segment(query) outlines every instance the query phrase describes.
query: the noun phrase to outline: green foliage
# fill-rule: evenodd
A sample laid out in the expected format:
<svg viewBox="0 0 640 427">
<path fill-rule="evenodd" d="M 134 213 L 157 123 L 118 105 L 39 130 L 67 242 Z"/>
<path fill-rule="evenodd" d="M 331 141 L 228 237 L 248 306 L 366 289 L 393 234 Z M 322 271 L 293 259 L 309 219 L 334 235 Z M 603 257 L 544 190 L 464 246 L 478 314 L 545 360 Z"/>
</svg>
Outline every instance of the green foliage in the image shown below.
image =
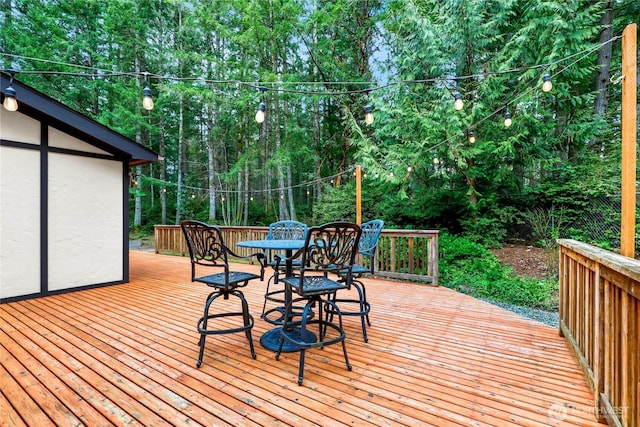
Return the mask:
<svg viewBox="0 0 640 427">
<path fill-rule="evenodd" d="M 523 215 L 524 219 L 532 229 L 532 236 L 539 245 L 546 248 L 556 248 L 556 242 L 565 226 L 564 213 L 562 208 L 557 211 L 553 209 L 534 208 L 526 211 Z"/>
<path fill-rule="evenodd" d="M 615 193 L 620 185 L 619 111 L 620 85 L 608 86 L 608 114 L 599 117 L 594 110 L 600 18 L 607 2 L 540 0 L 467 0 L 314 1 L 288 0 L 278 2 L 233 0 L 212 3 L 204 0 L 159 2 L 142 1 L 12 0 L 0 12 L 1 68 L 18 68 L 21 80 L 165 156 L 162 163 L 140 167 L 143 175 L 153 178 L 132 194 L 143 212 L 141 226 L 189 217 L 229 224 L 263 224 L 293 215 L 312 223 L 355 218 L 353 182 L 334 188 L 326 186 L 317 200 L 296 187 L 323 177 L 339 175 L 359 163 L 368 175 L 363 181 L 363 219 L 383 218 L 390 228 L 444 228 L 493 248 L 509 236 L 550 243 L 555 237 L 541 217 L 523 222 L 529 212 L 562 211 L 565 224 L 579 230 L 576 220 L 590 213 L 589 201 L 598 195 Z M 640 14 L 639 2 L 614 2 L 616 35 Z M 140 108 L 143 71 L 150 72 L 156 107 L 151 113 Z M 267 121 L 257 126 L 253 117 L 262 94 L 267 107 Z M 553 92 L 544 94 L 538 90 L 543 73 L 552 74 Z M 364 125 L 361 112 L 366 104 L 374 106 L 375 123 Z M 615 211 L 600 211 L 597 221 L 610 224 L 619 220 Z M 619 69 L 619 41 L 612 42 L 611 70 Z M 460 112 L 452 108 L 452 91 L 459 91 L 466 105 Z M 502 119 L 507 106 L 514 124 L 505 129 Z M 254 203 L 235 195 L 249 192 L 257 197 Z M 597 237 L 612 246 L 615 239 L 605 233 Z M 472 129 L 477 143 L 469 143 L 466 137 Z M 270 88 L 264 94 L 256 90 L 257 84 Z"/>
<path fill-rule="evenodd" d="M 320 224 L 336 221 L 346 221 L 355 222 L 355 186 L 352 184 L 334 187 L 325 186 L 321 197 L 315 206 L 313 217 L 313 223 Z"/>
<path fill-rule="evenodd" d="M 556 295 L 558 285 L 557 280 L 545 280 L 517 277 L 509 267 L 502 266 L 495 255 L 481 245 L 463 237 L 454 236 L 447 233 L 441 233 L 439 241 L 441 258 L 439 265 L 441 285 L 481 298 L 518 305 L 551 310 L 556 309 L 557 300 Z"/>
</svg>

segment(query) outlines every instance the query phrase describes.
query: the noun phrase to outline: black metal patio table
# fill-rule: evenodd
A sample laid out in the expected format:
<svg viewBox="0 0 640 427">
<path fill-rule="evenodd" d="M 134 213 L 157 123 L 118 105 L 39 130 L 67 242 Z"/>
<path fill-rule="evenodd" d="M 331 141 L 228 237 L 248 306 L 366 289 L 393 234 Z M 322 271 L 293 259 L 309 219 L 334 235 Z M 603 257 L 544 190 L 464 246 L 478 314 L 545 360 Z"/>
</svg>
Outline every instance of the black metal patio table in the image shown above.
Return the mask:
<svg viewBox="0 0 640 427">
<path fill-rule="evenodd" d="M 276 239 L 270 240 L 251 240 L 238 242 L 237 246 L 249 248 L 268 250 L 283 250 L 287 258 L 285 266 L 285 276 L 290 277 L 293 273 L 293 262 L 291 258 L 294 251 L 303 248 L 306 241 L 302 239 L 288 240 L 280 240 Z M 260 344 L 265 348 L 274 351 L 278 350 L 282 327 L 280 326 L 267 331 L 260 337 Z M 303 341 L 311 342 L 315 342 L 317 338 L 312 332 L 307 330 Z M 291 352 L 296 351 L 299 349 L 291 346 L 285 341 L 282 352 Z M 282 325 L 283 320 L 275 321 L 264 317 L 263 319 L 269 323 L 277 325 Z M 292 297 L 290 292 L 285 291 L 285 307 Z M 284 306 L 281 311 L 284 312 Z M 300 330 L 296 328 L 293 330 Z"/>
</svg>

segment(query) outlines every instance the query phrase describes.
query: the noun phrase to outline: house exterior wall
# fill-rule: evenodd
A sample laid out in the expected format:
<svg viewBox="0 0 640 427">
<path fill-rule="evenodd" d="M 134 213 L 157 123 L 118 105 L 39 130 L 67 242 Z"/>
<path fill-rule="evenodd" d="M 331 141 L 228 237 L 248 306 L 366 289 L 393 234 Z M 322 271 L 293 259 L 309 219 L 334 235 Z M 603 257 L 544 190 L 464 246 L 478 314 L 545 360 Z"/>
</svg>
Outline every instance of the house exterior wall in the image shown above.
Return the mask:
<svg viewBox="0 0 640 427">
<path fill-rule="evenodd" d="M 87 158 L 64 154 L 53 153 L 49 155 L 48 203 L 49 209 L 48 216 L 49 290 L 57 290 L 123 280 L 123 224 L 122 220 L 123 204 L 122 191 L 123 167 L 121 163 L 107 160 Z"/>
<path fill-rule="evenodd" d="M 5 298 L 38 293 L 40 289 L 40 182 L 39 151 L 0 146 L 0 297 Z"/>
<path fill-rule="evenodd" d="M 8 112 L 1 108 L 0 113 L 0 139 L 16 141 L 31 144 L 39 145 L 41 140 L 40 122 L 30 117 L 20 113 L 16 113 Z"/>
<path fill-rule="evenodd" d="M 127 163 L 90 144 L 25 114 L 1 111 L 0 116 L 0 222 L 0 297 L 3 301 L 33 295 L 40 295 L 86 287 L 125 282 L 128 278 L 128 258 L 125 252 L 127 235 Z"/>
</svg>

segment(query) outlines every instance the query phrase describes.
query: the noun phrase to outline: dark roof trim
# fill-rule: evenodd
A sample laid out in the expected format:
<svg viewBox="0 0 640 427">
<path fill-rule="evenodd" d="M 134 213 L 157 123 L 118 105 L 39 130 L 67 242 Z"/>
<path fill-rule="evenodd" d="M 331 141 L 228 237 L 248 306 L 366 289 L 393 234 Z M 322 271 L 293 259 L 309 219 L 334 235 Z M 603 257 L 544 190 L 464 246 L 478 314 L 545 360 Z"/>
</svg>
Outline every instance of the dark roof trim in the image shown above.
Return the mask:
<svg viewBox="0 0 640 427">
<path fill-rule="evenodd" d="M 19 105 L 19 110 L 26 114 L 33 113 L 37 116 L 46 116 L 49 120 L 61 124 L 63 128 L 71 129 L 81 135 L 98 147 L 106 151 L 129 159 L 129 166 L 158 161 L 158 154 L 101 124 L 71 109 L 50 97 L 18 81 L 14 77 L 13 85 Z M 0 86 L 2 90 L 2 99 L 4 99 L 4 91 L 9 83 L 9 76 L 0 72 Z"/>
</svg>

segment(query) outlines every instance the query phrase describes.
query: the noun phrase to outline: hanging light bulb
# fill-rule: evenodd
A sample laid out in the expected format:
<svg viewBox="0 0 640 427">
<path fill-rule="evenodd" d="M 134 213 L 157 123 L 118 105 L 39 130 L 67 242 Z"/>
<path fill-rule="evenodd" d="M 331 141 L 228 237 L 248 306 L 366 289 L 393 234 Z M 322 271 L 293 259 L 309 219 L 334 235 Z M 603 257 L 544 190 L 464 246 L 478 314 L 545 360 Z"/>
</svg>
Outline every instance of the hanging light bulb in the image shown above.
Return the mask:
<svg viewBox="0 0 640 427">
<path fill-rule="evenodd" d="M 371 105 L 367 105 L 365 108 L 365 122 L 367 125 L 371 125 L 374 121 L 374 117 L 372 111 L 372 107 Z"/>
<path fill-rule="evenodd" d="M 149 111 L 153 110 L 154 106 L 154 102 L 152 96 L 152 92 L 149 86 L 148 75 L 148 73 L 144 73 L 145 77 L 143 92 L 143 100 L 142 102 L 143 108 Z"/>
<path fill-rule="evenodd" d="M 454 94 L 454 106 L 455 110 L 459 111 L 463 109 L 464 105 L 464 103 L 459 92 L 456 91 Z"/>
<path fill-rule="evenodd" d="M 9 111 L 18 111 L 18 103 L 16 97 L 16 92 L 12 85 L 14 77 L 15 72 L 10 70 L 10 77 L 9 86 L 5 90 L 5 98 L 3 104 L 4 108 Z"/>
<path fill-rule="evenodd" d="M 476 142 L 476 138 L 474 133 L 473 131 L 469 131 L 468 135 L 468 139 L 469 143 L 473 143 L 472 144 Z"/>
<path fill-rule="evenodd" d="M 440 162 L 436 154 L 434 153 L 433 157 L 433 161 L 434 165 L 438 165 Z"/>
<path fill-rule="evenodd" d="M 504 116 L 504 126 L 506 127 L 510 127 L 512 124 L 511 114 L 510 114 L 508 110 L 507 110 Z"/>
<path fill-rule="evenodd" d="M 390 177 L 393 177 L 394 175 L 395 174 L 391 171 L 389 174 Z"/>
<path fill-rule="evenodd" d="M 150 88 L 146 86 L 143 90 L 143 106 L 146 110 L 151 111 L 154 107 L 154 102 L 152 98 L 152 93 Z"/>
<path fill-rule="evenodd" d="M 551 91 L 553 86 L 551 80 L 551 78 L 549 74 L 545 74 L 543 77 L 542 91 L 545 92 L 549 92 Z"/>
<path fill-rule="evenodd" d="M 250 196 L 250 201 L 253 201 L 254 199 L 254 197 L 252 196 Z"/>
<path fill-rule="evenodd" d="M 409 172 L 409 174 L 412 170 L 412 166 L 409 164 L 407 168 L 407 172 Z"/>
<path fill-rule="evenodd" d="M 259 123 L 263 123 L 265 119 L 265 114 L 266 108 L 265 103 L 261 102 L 258 107 L 255 117 L 256 122 Z"/>
<path fill-rule="evenodd" d="M 265 106 L 264 99 L 264 92 L 268 89 L 265 87 L 259 87 L 259 88 L 261 92 L 261 101 L 256 112 L 255 118 L 256 122 L 260 124 L 264 122 L 265 118 L 266 104 Z"/>
</svg>

